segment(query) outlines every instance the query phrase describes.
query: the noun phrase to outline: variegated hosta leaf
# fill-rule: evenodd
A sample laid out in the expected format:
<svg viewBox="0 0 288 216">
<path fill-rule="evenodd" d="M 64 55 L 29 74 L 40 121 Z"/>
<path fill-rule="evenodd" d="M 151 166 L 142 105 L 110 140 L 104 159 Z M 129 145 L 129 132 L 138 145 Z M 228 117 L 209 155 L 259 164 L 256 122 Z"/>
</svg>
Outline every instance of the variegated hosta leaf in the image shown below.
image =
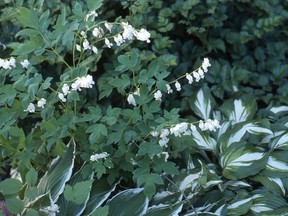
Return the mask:
<svg viewBox="0 0 288 216">
<path fill-rule="evenodd" d="M 211 112 L 212 108 L 211 103 L 212 99 L 213 99 L 208 88 L 204 87 L 198 91 L 195 101 L 194 100 L 192 104 L 191 102 L 191 107 L 193 111 L 194 112 L 201 118 L 205 120 L 209 119 Z"/>
<path fill-rule="evenodd" d="M 60 194 L 64 191 L 65 184 L 70 178 L 72 173 L 73 165 L 74 167 L 75 149 L 75 143 L 73 139 L 68 143 L 68 148 L 65 154 L 62 158 L 58 156 L 57 158 L 53 160 L 48 170 L 42 178 L 41 178 L 39 183 L 37 187 L 38 189 L 38 193 L 39 195 L 44 194 L 50 191 L 51 197 L 54 204 L 57 200 Z"/>
<path fill-rule="evenodd" d="M 257 174 L 260 171 L 265 168 L 268 157 L 268 153 L 259 151 L 258 149 L 250 147 L 246 147 L 244 143 L 234 143 L 227 149 L 221 157 L 220 162 L 223 169 L 223 176 L 227 178 L 236 180 Z"/>
<path fill-rule="evenodd" d="M 288 155 L 287 151 L 276 151 L 271 153 L 268 159 L 267 164 L 264 171 L 263 172 L 264 175 L 274 177 L 288 177 L 288 159 L 287 155 Z"/>
<path fill-rule="evenodd" d="M 242 122 L 249 120 L 251 120 L 255 113 L 257 108 L 256 102 L 252 98 L 248 98 L 245 102 L 245 104 L 243 100 L 240 100 L 228 101 L 223 105 L 222 109 L 225 114 L 231 122 L 233 124 L 239 123 Z"/>
<path fill-rule="evenodd" d="M 254 195 L 253 204 L 250 208 L 250 211 L 258 215 L 265 215 L 265 213 L 268 215 L 281 215 L 279 214 L 275 214 L 275 212 L 274 211 L 279 209 L 282 208 L 287 208 L 288 206 L 288 205 L 285 199 L 280 196 L 279 194 L 275 193 L 272 191 L 261 189 L 263 190 L 256 190 L 257 194 Z"/>
<path fill-rule="evenodd" d="M 148 205 L 148 198 L 145 196 L 143 188 L 137 188 L 133 189 L 128 189 L 117 194 L 108 201 L 106 205 L 110 206 L 109 207 L 109 216 L 117 216 L 138 215 L 142 215 L 147 211 Z"/>
<path fill-rule="evenodd" d="M 257 175 L 251 178 L 253 181 L 257 181 L 259 182 L 267 188 L 272 188 L 270 189 L 276 192 L 281 195 L 285 196 L 286 194 L 286 189 L 288 185 L 287 184 L 287 180 L 281 179 L 282 178 L 270 177 L 259 175 Z"/>
<path fill-rule="evenodd" d="M 203 188 L 207 189 L 216 185 L 218 185 L 223 182 L 222 181 L 218 175 L 217 176 L 216 171 L 206 165 L 199 160 L 200 164 L 201 164 L 201 168 L 200 177 L 198 181 L 198 182 Z"/>
<path fill-rule="evenodd" d="M 228 208 L 228 215 L 235 216 L 241 215 L 245 215 L 249 210 L 250 208 L 253 203 L 254 196 L 249 197 L 245 196 L 241 196 L 234 201 L 228 205 L 227 210 Z"/>
<path fill-rule="evenodd" d="M 281 106 L 277 107 L 274 107 L 270 108 L 270 111 L 276 114 L 282 112 L 288 112 L 288 106 Z"/>
<path fill-rule="evenodd" d="M 273 135 L 273 133 L 271 130 L 264 127 L 259 126 L 257 123 L 241 123 L 234 125 L 234 127 L 221 136 L 221 140 L 220 151 L 223 152 L 227 148 L 233 143 L 240 142 L 246 133 L 247 132 L 253 134 L 268 134 Z"/>
<path fill-rule="evenodd" d="M 223 184 L 223 188 L 228 188 L 234 190 L 238 190 L 240 188 L 244 188 L 251 187 L 249 188 L 253 187 L 247 183 L 248 182 L 242 181 L 231 180 L 229 181 L 228 181 Z"/>
<path fill-rule="evenodd" d="M 148 208 L 147 213 L 144 214 L 144 216 L 172 216 L 179 215 L 180 211 L 181 212 L 183 205 L 183 203 L 182 202 L 178 202 L 172 205 L 168 204 L 163 204 L 155 205 Z"/>
<path fill-rule="evenodd" d="M 193 139 L 196 143 L 200 150 L 201 149 L 206 150 L 215 151 L 216 147 L 216 143 L 215 139 L 214 139 L 206 134 L 203 133 L 198 131 L 199 130 L 196 130 L 192 132 L 192 135 Z"/>
<path fill-rule="evenodd" d="M 269 143 L 270 148 L 274 150 L 276 149 L 287 150 L 288 150 L 288 132 L 285 132 L 280 135 L 276 137 L 272 140 L 273 141 Z"/>
</svg>

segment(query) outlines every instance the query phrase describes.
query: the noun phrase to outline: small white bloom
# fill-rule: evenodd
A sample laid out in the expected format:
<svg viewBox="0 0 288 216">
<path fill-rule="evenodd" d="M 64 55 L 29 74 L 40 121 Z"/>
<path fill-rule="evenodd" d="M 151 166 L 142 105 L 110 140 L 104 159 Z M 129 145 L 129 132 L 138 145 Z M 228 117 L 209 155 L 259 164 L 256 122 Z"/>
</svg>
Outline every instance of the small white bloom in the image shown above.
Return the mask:
<svg viewBox="0 0 288 216">
<path fill-rule="evenodd" d="M 81 52 L 81 46 L 78 44 L 76 44 L 76 50 L 80 52 Z"/>
<path fill-rule="evenodd" d="M 204 58 L 204 59 L 202 63 L 202 67 L 205 73 L 208 72 L 208 67 L 212 66 L 211 65 L 208 58 Z"/>
<path fill-rule="evenodd" d="M 168 84 L 166 84 L 166 86 L 168 94 L 173 93 L 173 91 L 170 85 Z"/>
<path fill-rule="evenodd" d="M 103 29 L 100 27 L 95 27 L 92 32 L 93 36 L 95 37 L 102 38 L 104 34 L 104 33 Z"/>
<path fill-rule="evenodd" d="M 169 129 L 165 128 L 167 129 L 162 129 L 160 135 L 161 138 L 163 138 L 167 137 L 170 133 Z"/>
<path fill-rule="evenodd" d="M 158 137 L 159 133 L 160 132 L 154 131 L 152 131 L 151 134 L 153 137 Z"/>
<path fill-rule="evenodd" d="M 199 82 L 201 78 L 200 79 L 200 75 L 196 72 L 195 71 L 192 73 L 194 77 L 196 82 Z"/>
<path fill-rule="evenodd" d="M 121 34 L 116 35 L 118 36 L 114 36 L 114 40 L 117 45 L 118 46 L 119 46 L 124 42 L 123 38 Z"/>
<path fill-rule="evenodd" d="M 154 97 L 156 101 L 157 100 L 161 101 L 162 94 L 160 90 L 158 90 L 154 93 Z"/>
<path fill-rule="evenodd" d="M 198 73 L 201 79 L 202 78 L 203 80 L 204 76 L 204 73 L 202 69 L 200 67 L 198 70 Z"/>
<path fill-rule="evenodd" d="M 113 42 L 112 44 L 106 37 L 105 39 L 105 43 L 109 49 L 110 48 L 113 46 Z"/>
<path fill-rule="evenodd" d="M 193 78 L 191 74 L 186 73 L 186 79 L 188 80 L 189 84 L 192 84 L 193 82 Z"/>
<path fill-rule="evenodd" d="M 98 52 L 98 51 L 97 47 L 93 46 L 92 45 L 92 50 L 96 55 Z"/>
<path fill-rule="evenodd" d="M 82 46 L 83 44 L 83 48 L 84 50 L 91 49 L 91 47 L 88 40 L 86 39 L 84 40 Z"/>
<path fill-rule="evenodd" d="M 138 40 L 143 41 L 147 41 L 145 42 L 150 43 L 149 37 L 150 39 L 150 34 L 147 30 L 142 28 L 142 29 L 139 30 L 141 31 L 134 31 L 134 35 Z"/>
<path fill-rule="evenodd" d="M 81 88 L 92 88 L 95 83 L 93 80 L 93 77 L 90 75 L 86 75 L 88 76 L 79 77 L 78 76 L 76 80 L 71 86 L 72 90 L 77 90 L 81 91 Z"/>
<path fill-rule="evenodd" d="M 62 88 L 62 91 L 65 96 L 71 92 L 69 91 L 70 89 L 69 85 L 65 83 Z"/>
<path fill-rule="evenodd" d="M 207 121 L 205 122 L 201 120 L 199 122 L 199 128 L 203 131 L 209 130 L 210 131 L 216 131 L 219 127 L 220 129 L 219 121 L 215 119 L 216 120 L 207 119 L 209 120 L 205 120 Z"/>
<path fill-rule="evenodd" d="M 35 112 L 35 107 L 33 103 L 30 103 L 27 108 L 27 109 L 24 110 L 26 113 L 27 111 L 31 113 Z"/>
<path fill-rule="evenodd" d="M 46 103 L 46 99 L 42 98 L 37 102 L 37 107 L 45 108 L 44 107 L 44 106 Z"/>
<path fill-rule="evenodd" d="M 175 85 L 177 91 L 181 91 L 181 86 L 179 82 L 177 81 L 176 80 Z"/>
<path fill-rule="evenodd" d="M 122 22 L 121 24 L 124 30 L 122 34 L 124 40 L 129 39 L 127 40 L 132 40 L 135 32 L 137 31 L 130 25 L 128 23 Z"/>
<path fill-rule="evenodd" d="M 160 142 L 158 142 L 161 147 L 167 147 L 168 141 L 169 143 L 169 138 L 165 137 L 162 138 L 158 141 Z"/>
<path fill-rule="evenodd" d="M 16 67 L 16 62 L 15 58 L 11 57 L 9 61 L 10 66 L 15 67 Z"/>
<path fill-rule="evenodd" d="M 83 37 L 84 38 L 86 39 L 87 37 L 86 33 L 83 31 L 80 32 L 80 33 Z"/>
<path fill-rule="evenodd" d="M 190 129 L 192 132 L 196 131 L 196 126 L 192 124 L 190 124 Z"/>
<path fill-rule="evenodd" d="M 23 68 L 27 68 L 30 63 L 26 58 L 25 60 L 24 60 L 21 62 L 19 63 L 21 64 Z"/>
<path fill-rule="evenodd" d="M 135 99 L 133 95 L 134 94 L 129 94 L 127 98 L 128 104 L 133 104 L 131 105 L 136 106 L 137 104 Z"/>
<path fill-rule="evenodd" d="M 109 155 L 107 152 L 103 152 L 103 153 L 91 155 L 90 157 L 90 161 L 98 161 L 98 160 L 107 158 Z"/>
<path fill-rule="evenodd" d="M 53 205 L 43 208 L 42 208 L 39 210 L 45 213 L 49 215 L 47 216 L 56 216 L 56 213 L 59 213 L 59 209 L 60 209 L 58 205 L 56 204 L 51 204 Z"/>
<path fill-rule="evenodd" d="M 93 22 L 98 15 L 96 11 L 92 11 L 90 12 L 86 15 L 85 20 L 86 22 L 91 16 L 91 19 Z"/>
<path fill-rule="evenodd" d="M 104 25 L 109 32 L 111 33 L 113 26 L 113 24 L 106 22 Z"/>
<path fill-rule="evenodd" d="M 63 93 L 58 92 L 58 97 L 62 102 L 66 102 L 66 99 Z"/>
</svg>

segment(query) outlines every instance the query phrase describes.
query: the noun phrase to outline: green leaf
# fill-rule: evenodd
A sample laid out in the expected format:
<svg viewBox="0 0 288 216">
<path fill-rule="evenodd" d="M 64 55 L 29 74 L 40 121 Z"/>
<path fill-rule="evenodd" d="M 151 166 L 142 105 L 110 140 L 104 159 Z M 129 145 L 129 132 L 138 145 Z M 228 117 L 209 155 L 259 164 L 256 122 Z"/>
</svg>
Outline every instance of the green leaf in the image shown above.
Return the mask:
<svg viewBox="0 0 288 216">
<path fill-rule="evenodd" d="M 150 200 L 152 197 L 156 192 L 156 184 L 160 185 L 164 184 L 164 183 L 160 175 L 153 173 L 148 173 L 150 174 L 145 174 L 138 177 L 137 180 L 137 185 L 139 186 L 144 185 L 144 189 L 145 193 Z"/>
<path fill-rule="evenodd" d="M 91 136 L 90 134 L 89 139 L 90 143 L 94 143 L 102 136 L 100 135 L 107 136 L 107 129 L 105 125 L 103 124 L 95 124 L 87 128 L 86 133 L 91 133 Z"/>
<path fill-rule="evenodd" d="M 87 3 L 88 8 L 90 11 L 94 11 L 98 9 L 102 6 L 103 2 L 103 0 L 88 0 Z"/>
<path fill-rule="evenodd" d="M 106 178 L 102 178 L 99 180 L 94 180 L 90 194 L 90 197 L 87 203 L 84 213 L 84 215 L 88 215 L 96 211 L 96 209 L 100 206 L 107 200 L 111 193 L 115 190 L 116 186 L 119 182 L 115 183 L 116 184 L 111 185 L 108 183 Z M 106 205 L 105 209 L 107 207 Z"/>
<path fill-rule="evenodd" d="M 248 212 L 250 208 L 253 203 L 253 197 L 246 198 L 242 199 L 244 198 L 240 196 L 235 202 L 233 202 L 227 207 L 229 215 L 236 215 L 234 216 L 240 215 L 244 215 Z"/>
<path fill-rule="evenodd" d="M 179 202 L 172 205 L 162 204 L 158 205 L 154 205 L 148 208 L 147 212 L 143 215 L 145 216 L 170 216 L 179 215 L 179 214 L 182 210 L 183 206 L 183 203 Z"/>
<path fill-rule="evenodd" d="M 139 155 L 143 155 L 148 154 L 152 156 L 156 155 L 161 153 L 162 149 L 159 144 L 155 143 L 147 142 L 143 141 L 139 147 Z"/>
<path fill-rule="evenodd" d="M 20 214 L 24 208 L 24 202 L 22 200 L 15 198 L 8 198 L 5 200 L 6 206 L 9 211 L 10 212 L 14 214 Z"/>
<path fill-rule="evenodd" d="M 72 201 L 77 204 L 81 204 L 84 203 L 84 202 L 88 196 L 92 185 L 92 181 L 85 181 L 83 182 L 79 182 L 77 183 L 72 187 L 68 185 L 66 185 L 64 192 L 64 196 L 66 200 Z"/>
<path fill-rule="evenodd" d="M 64 157 L 62 158 L 58 156 L 57 158 L 53 160 L 48 170 L 45 174 L 40 180 L 38 187 L 39 191 L 38 192 L 39 195 L 44 194 L 50 191 L 52 200 L 54 202 L 58 199 L 59 195 L 63 192 L 65 184 L 70 178 L 72 173 L 72 169 L 74 165 L 75 151 L 75 147 L 76 145 L 73 139 L 69 142 L 67 151 L 65 153 Z"/>
<path fill-rule="evenodd" d="M 92 215 L 90 216 L 108 216 L 109 212 L 109 206 L 103 206 L 105 207 L 100 207 L 94 211 Z"/>
<path fill-rule="evenodd" d="M 0 182 L 0 192 L 4 194 L 5 195 L 17 194 L 20 190 L 22 186 L 22 184 L 19 180 L 15 179 L 6 179 Z"/>
<path fill-rule="evenodd" d="M 35 169 L 33 167 L 27 172 L 26 176 L 26 180 L 28 184 L 33 185 L 35 184 L 38 179 L 38 175 Z"/>
<path fill-rule="evenodd" d="M 112 199 L 108 201 L 107 205 L 109 206 L 109 216 L 118 216 L 137 215 L 141 215 L 145 213 L 147 209 L 148 205 L 148 200 L 144 193 L 143 189 L 141 188 L 137 188 L 133 189 L 130 189 L 120 192 L 113 197 L 112 198 Z M 124 208 L 122 207 L 125 206 Z"/>
<path fill-rule="evenodd" d="M 35 11 L 29 9 L 24 7 L 20 7 L 18 11 L 19 12 L 19 16 L 18 18 L 21 23 L 25 26 L 36 29 L 40 28 L 39 27 L 39 20 L 37 15 Z"/>
<path fill-rule="evenodd" d="M 278 137 L 277 135 L 275 138 L 273 138 L 272 142 L 269 142 L 269 147 L 270 145 L 271 150 L 279 149 L 284 150 L 288 150 L 288 132 L 281 133 Z"/>
</svg>

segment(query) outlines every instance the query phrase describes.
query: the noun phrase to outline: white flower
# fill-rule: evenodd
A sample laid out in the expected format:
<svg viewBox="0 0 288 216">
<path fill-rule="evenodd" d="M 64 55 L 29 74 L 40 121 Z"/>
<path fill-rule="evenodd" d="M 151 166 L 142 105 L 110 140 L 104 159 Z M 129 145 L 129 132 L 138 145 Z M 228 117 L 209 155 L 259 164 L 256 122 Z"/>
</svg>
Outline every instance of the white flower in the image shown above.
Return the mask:
<svg viewBox="0 0 288 216">
<path fill-rule="evenodd" d="M 104 159 L 108 157 L 109 155 L 107 152 L 103 152 L 103 153 L 91 155 L 90 157 L 90 161 L 98 161 L 100 159 Z"/>
<path fill-rule="evenodd" d="M 181 86 L 179 82 L 177 81 L 176 80 L 175 85 L 177 91 L 181 91 Z"/>
<path fill-rule="evenodd" d="M 30 103 L 27 108 L 28 109 L 24 110 L 26 113 L 27 111 L 31 113 L 35 112 L 35 107 L 33 103 Z"/>
<path fill-rule="evenodd" d="M 66 102 L 66 99 L 63 93 L 58 92 L 58 96 L 59 98 L 62 102 Z"/>
<path fill-rule="evenodd" d="M 203 63 L 202 61 L 202 66 L 201 66 L 206 74 L 207 70 L 208 72 L 208 67 L 212 66 L 211 65 L 208 58 L 204 58 Z"/>
<path fill-rule="evenodd" d="M 133 95 L 134 94 L 129 94 L 127 98 L 128 104 L 132 104 L 134 106 L 138 105 L 137 104 Z"/>
<path fill-rule="evenodd" d="M 153 137 L 158 137 L 159 133 L 160 132 L 154 131 L 152 131 L 151 134 Z"/>
<path fill-rule="evenodd" d="M 160 135 L 161 138 L 163 138 L 167 137 L 170 133 L 169 129 L 162 129 Z"/>
<path fill-rule="evenodd" d="M 86 22 L 91 16 L 92 18 L 91 19 L 93 22 L 98 15 L 96 11 L 92 11 L 90 12 L 86 15 L 85 20 Z"/>
<path fill-rule="evenodd" d="M 150 34 L 147 30 L 142 28 L 143 29 L 139 29 L 141 30 L 137 32 L 138 31 L 134 31 L 134 35 L 138 40 L 143 41 L 147 41 L 145 42 L 150 43 L 149 37 L 150 39 Z"/>
<path fill-rule="evenodd" d="M 80 32 L 80 34 L 84 37 L 82 38 L 87 38 L 87 36 L 85 32 L 83 31 Z"/>
<path fill-rule="evenodd" d="M 88 40 L 86 39 L 84 40 L 82 46 L 83 44 L 83 48 L 84 50 L 91 49 L 91 47 Z"/>
<path fill-rule="evenodd" d="M 27 68 L 30 63 L 26 58 L 25 60 L 24 60 L 21 62 L 19 63 L 21 64 L 23 68 Z"/>
<path fill-rule="evenodd" d="M 165 147 L 163 146 L 167 147 L 167 143 L 169 142 L 169 138 L 165 137 L 162 138 L 158 141 L 160 142 L 158 142 L 161 147 Z"/>
<path fill-rule="evenodd" d="M 98 51 L 97 47 L 93 46 L 92 45 L 92 50 L 96 55 L 98 52 Z"/>
<path fill-rule="evenodd" d="M 201 79 L 202 78 L 203 80 L 204 76 L 204 73 L 202 69 L 200 67 L 198 70 L 198 73 Z"/>
<path fill-rule="evenodd" d="M 199 82 L 201 78 L 200 79 L 200 75 L 196 72 L 195 71 L 192 73 L 194 77 L 196 82 Z"/>
<path fill-rule="evenodd" d="M 193 78 L 191 74 L 186 73 L 186 79 L 188 80 L 189 84 L 192 84 L 193 82 Z"/>
<path fill-rule="evenodd" d="M 135 32 L 137 31 L 130 25 L 128 23 L 122 22 L 121 24 L 124 30 L 122 34 L 124 40 L 129 39 L 127 40 L 132 40 Z"/>
<path fill-rule="evenodd" d="M 157 90 L 154 94 L 154 98 L 157 100 L 161 101 L 162 94 L 160 90 Z"/>
<path fill-rule="evenodd" d="M 70 93 L 69 89 L 70 89 L 69 85 L 65 83 L 62 88 L 62 91 L 65 96 Z"/>
<path fill-rule="evenodd" d="M 192 132 L 196 131 L 196 126 L 192 124 L 190 124 L 190 129 Z"/>
<path fill-rule="evenodd" d="M 44 107 L 44 106 L 46 103 L 46 99 L 42 98 L 37 102 L 37 107 L 45 108 Z"/>
<path fill-rule="evenodd" d="M 60 209 L 58 205 L 56 204 L 51 204 L 53 205 L 43 208 L 42 208 L 39 210 L 45 213 L 49 215 L 47 216 L 56 216 L 56 213 L 59 213 L 59 209 Z"/>
<path fill-rule="evenodd" d="M 7 59 L 4 60 L 0 58 L 0 68 L 3 67 L 1 68 L 8 69 L 12 69 L 12 67 L 16 67 L 16 62 L 15 58 L 11 57 L 8 61 Z"/>
<path fill-rule="evenodd" d="M 201 120 L 199 122 L 199 128 L 203 131 L 209 130 L 210 131 L 216 131 L 219 127 L 220 129 L 219 121 L 215 119 L 214 120 L 208 119 L 209 120 L 205 120 L 207 121 L 205 122 Z"/>
<path fill-rule="evenodd" d="M 189 130 L 188 123 L 184 122 L 177 124 L 173 127 L 170 128 L 170 132 L 172 135 L 173 133 L 175 137 L 181 137 L 183 135 L 191 135 L 191 131 Z"/>
<path fill-rule="evenodd" d="M 114 40 L 117 45 L 118 46 L 119 46 L 124 42 L 123 38 L 121 34 L 116 35 L 118 36 L 114 36 Z"/>
<path fill-rule="evenodd" d="M 109 49 L 110 48 L 113 46 L 113 42 L 112 44 L 106 37 L 105 39 L 105 43 Z"/>
<path fill-rule="evenodd" d="M 92 88 L 92 86 L 96 83 L 93 81 L 93 77 L 90 75 L 86 75 L 88 76 L 79 77 L 78 76 L 76 80 L 71 86 L 72 90 L 77 90 L 81 91 L 81 88 Z"/>
<path fill-rule="evenodd" d="M 76 50 L 80 52 L 81 52 L 81 46 L 78 44 L 76 44 Z"/>
<path fill-rule="evenodd" d="M 11 57 L 9 61 L 10 66 L 15 67 L 16 67 L 16 62 L 15 58 Z"/>
<path fill-rule="evenodd" d="M 103 29 L 100 27 L 95 27 L 92 32 L 93 36 L 95 37 L 102 38 L 104 34 L 104 33 Z"/>
<path fill-rule="evenodd" d="M 170 85 L 168 84 L 166 84 L 166 86 L 168 94 L 173 93 L 173 91 Z"/>
<path fill-rule="evenodd" d="M 104 25 L 109 32 L 111 33 L 113 26 L 113 24 L 106 22 Z"/>
</svg>

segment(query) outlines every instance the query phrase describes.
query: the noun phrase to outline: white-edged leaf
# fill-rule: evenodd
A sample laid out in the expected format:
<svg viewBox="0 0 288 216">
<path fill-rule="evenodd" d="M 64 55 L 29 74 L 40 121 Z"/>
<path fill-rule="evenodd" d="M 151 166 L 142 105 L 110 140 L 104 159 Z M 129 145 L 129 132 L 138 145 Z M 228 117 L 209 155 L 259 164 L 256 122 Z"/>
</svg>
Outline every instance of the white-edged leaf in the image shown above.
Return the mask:
<svg viewBox="0 0 288 216">
<path fill-rule="evenodd" d="M 142 188 L 136 188 L 134 189 L 128 189 L 117 194 L 109 200 L 108 201 L 106 205 L 110 206 L 109 207 L 109 216 L 118 216 L 137 215 L 142 215 L 147 211 L 148 205 L 149 200 L 148 199 L 144 193 L 144 189 Z"/>
<path fill-rule="evenodd" d="M 196 130 L 192 132 L 192 136 L 194 141 L 196 142 L 197 146 L 201 149 L 215 151 L 216 145 L 216 140 L 211 137 L 205 134 L 200 132 L 197 130 Z"/>
<path fill-rule="evenodd" d="M 73 139 L 68 143 L 68 148 L 65 154 L 62 158 L 58 156 L 57 158 L 53 160 L 48 170 L 42 178 L 41 178 L 39 183 L 37 187 L 38 187 L 38 193 L 39 195 L 44 194 L 50 191 L 51 197 L 54 204 L 57 200 L 59 196 L 64 190 L 65 184 L 70 178 L 72 174 L 72 170 L 74 165 L 75 151 L 75 143 Z"/>
<path fill-rule="evenodd" d="M 286 185 L 282 180 L 281 178 L 272 177 L 261 175 L 257 175 L 251 178 L 254 181 L 260 182 L 261 184 L 265 186 L 265 188 L 268 188 L 275 192 L 284 196 L 285 196 L 286 192 L 286 188 L 285 190 Z"/>
<path fill-rule="evenodd" d="M 199 90 L 196 96 L 196 99 L 191 105 L 192 110 L 201 118 L 205 120 L 209 119 L 209 117 L 211 113 L 212 108 L 211 105 L 211 101 L 210 92 L 207 91 L 207 89 L 203 88 Z"/>
<path fill-rule="evenodd" d="M 110 185 L 107 180 L 106 178 L 102 177 L 102 178 L 93 182 L 92 187 L 90 194 L 90 197 L 87 203 L 84 213 L 84 215 L 89 215 L 91 214 L 106 201 L 111 194 L 115 189 L 119 182 L 117 182 L 114 184 Z"/>
<path fill-rule="evenodd" d="M 218 139 L 224 134 L 225 134 L 231 124 L 230 121 L 226 121 L 228 122 L 224 122 L 220 125 L 222 126 L 218 129 L 217 137 Z"/>
<path fill-rule="evenodd" d="M 226 178 L 234 180 L 245 177 L 254 175 L 261 171 L 261 170 L 265 168 L 268 156 L 269 155 L 265 152 L 259 152 L 259 150 L 255 148 L 248 148 L 242 143 L 234 143 L 234 144 L 230 146 L 222 156 L 220 160 L 221 165 L 223 169 L 223 174 Z"/>
<path fill-rule="evenodd" d="M 285 162 L 278 159 L 275 157 L 271 156 L 268 158 L 267 167 L 265 167 L 269 170 L 276 171 L 284 172 L 288 172 L 288 163 L 285 163 Z"/>
<path fill-rule="evenodd" d="M 274 138 L 272 142 L 269 144 L 270 148 L 274 150 L 275 149 L 281 149 L 288 150 L 288 132 L 284 133 L 282 133 L 282 134 Z"/>
<path fill-rule="evenodd" d="M 270 111 L 276 114 L 280 112 L 287 112 L 288 110 L 288 106 L 280 106 L 278 107 L 274 107 L 270 108 Z"/>
<path fill-rule="evenodd" d="M 197 180 L 200 178 L 200 173 L 195 173 L 197 174 L 190 174 L 184 178 L 183 182 L 182 180 L 179 186 L 179 189 L 182 191 L 189 187 L 190 188 L 192 188 L 192 185 L 196 183 L 197 184 L 198 184 Z"/>
<path fill-rule="evenodd" d="M 168 205 L 160 204 L 156 206 L 153 206 L 149 207 L 146 214 L 143 215 L 146 216 L 172 216 L 179 215 L 180 211 L 181 212 L 183 205 L 183 203 L 181 202 L 179 202 L 172 205 L 166 204 Z"/>
</svg>

